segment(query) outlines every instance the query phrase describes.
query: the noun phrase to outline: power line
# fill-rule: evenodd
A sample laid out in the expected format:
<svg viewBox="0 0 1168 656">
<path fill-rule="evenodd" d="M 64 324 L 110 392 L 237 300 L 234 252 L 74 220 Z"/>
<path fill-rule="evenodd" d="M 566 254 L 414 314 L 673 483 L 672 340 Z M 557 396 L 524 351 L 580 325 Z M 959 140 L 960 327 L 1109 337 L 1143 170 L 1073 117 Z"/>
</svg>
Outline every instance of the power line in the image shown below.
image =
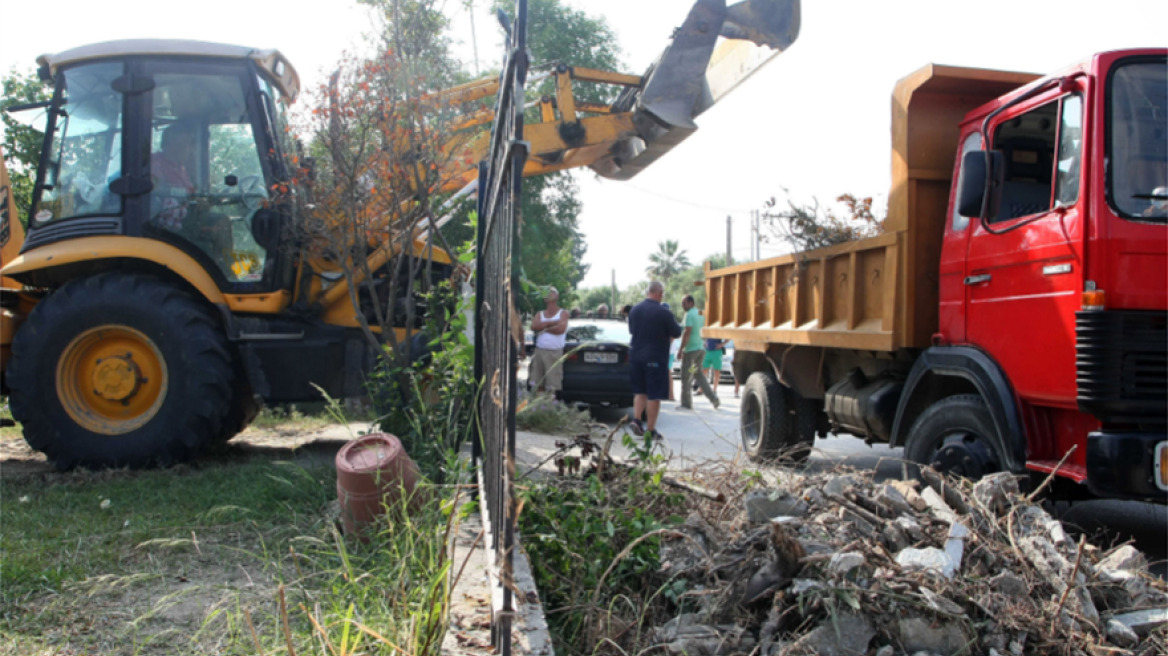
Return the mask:
<svg viewBox="0 0 1168 656">
<path fill-rule="evenodd" d="M 714 206 L 681 199 L 658 192 L 636 186 L 627 181 L 622 183 L 626 188 L 630 188 L 639 192 L 678 204 L 692 207 L 700 209 L 722 212 L 751 213 L 755 208 L 745 209 Z"/>
</svg>

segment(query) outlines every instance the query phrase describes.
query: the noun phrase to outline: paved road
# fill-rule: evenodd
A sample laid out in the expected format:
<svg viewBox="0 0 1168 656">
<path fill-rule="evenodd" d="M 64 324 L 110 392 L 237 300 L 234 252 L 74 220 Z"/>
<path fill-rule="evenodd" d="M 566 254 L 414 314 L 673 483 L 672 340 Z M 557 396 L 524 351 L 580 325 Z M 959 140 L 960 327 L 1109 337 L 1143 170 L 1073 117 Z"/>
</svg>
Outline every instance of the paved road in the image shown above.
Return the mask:
<svg viewBox="0 0 1168 656">
<path fill-rule="evenodd" d="M 664 446 L 673 459 L 672 467 L 685 468 L 711 460 L 738 458 L 745 463 L 745 456 L 741 451 L 738 425 L 739 399 L 734 398 L 732 385 L 720 385 L 719 390 L 720 408 L 716 410 L 701 394 L 695 396 L 693 411 L 678 409 L 676 402 L 663 402 L 657 429 L 664 435 Z M 1098 545 L 1132 539 L 1156 564 L 1152 569 L 1162 578 L 1168 578 L 1168 507 L 1145 503 L 1100 500 L 1074 503 L 1060 518 L 1071 528 L 1079 528 L 1090 534 Z M 880 444 L 868 446 L 861 439 L 849 436 L 816 439 L 815 448 L 807 466 L 814 471 L 821 471 L 841 464 L 875 472 L 877 480 L 900 477 L 903 449 Z M 624 415 L 631 415 L 631 409 L 596 409 L 592 414 L 598 420 L 613 426 Z"/>
<path fill-rule="evenodd" d="M 716 411 L 704 396 L 696 393 L 693 411 L 679 408 L 677 402 L 663 401 L 657 427 L 664 437 L 664 446 L 674 459 L 674 467 L 681 468 L 705 461 L 719 459 L 745 458 L 740 445 L 739 421 L 740 399 L 733 396 L 733 385 L 725 384 L 718 388 L 720 406 Z M 808 467 L 815 471 L 842 464 L 858 468 L 875 470 L 879 478 L 899 477 L 902 449 L 879 445 L 868 446 L 860 439 L 849 436 L 833 437 L 817 439 Z M 593 417 L 612 426 L 623 416 L 631 416 L 631 409 L 614 409 L 601 408 L 593 410 Z"/>
</svg>

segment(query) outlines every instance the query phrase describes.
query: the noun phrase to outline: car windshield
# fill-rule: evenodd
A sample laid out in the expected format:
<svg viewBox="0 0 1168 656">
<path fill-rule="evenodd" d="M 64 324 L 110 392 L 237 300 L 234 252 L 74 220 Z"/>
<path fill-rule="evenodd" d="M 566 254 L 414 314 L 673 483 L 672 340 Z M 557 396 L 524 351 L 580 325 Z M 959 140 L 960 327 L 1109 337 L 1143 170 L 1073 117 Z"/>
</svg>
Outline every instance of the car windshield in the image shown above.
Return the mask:
<svg viewBox="0 0 1168 656">
<path fill-rule="evenodd" d="M 582 323 L 570 322 L 566 336 L 568 341 L 593 341 L 616 342 L 628 345 L 630 338 L 627 324 L 617 321 L 609 322 L 590 322 Z"/>
</svg>

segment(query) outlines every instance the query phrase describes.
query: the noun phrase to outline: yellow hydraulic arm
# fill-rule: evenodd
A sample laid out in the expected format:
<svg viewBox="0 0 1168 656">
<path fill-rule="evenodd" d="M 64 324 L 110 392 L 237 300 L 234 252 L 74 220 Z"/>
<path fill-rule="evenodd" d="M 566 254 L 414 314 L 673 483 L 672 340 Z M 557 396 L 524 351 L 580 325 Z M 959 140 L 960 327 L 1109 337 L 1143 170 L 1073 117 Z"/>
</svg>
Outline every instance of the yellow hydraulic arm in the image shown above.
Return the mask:
<svg viewBox="0 0 1168 656">
<path fill-rule="evenodd" d="M 682 26 L 675 33 L 670 44 L 645 75 L 639 76 L 557 64 L 549 70 L 555 81 L 554 95 L 538 99 L 539 119 L 525 124 L 524 135 L 530 146 L 524 176 L 531 176 L 588 165 L 601 176 L 621 180 L 630 179 L 697 130 L 695 118 L 796 41 L 800 25 L 800 0 L 745 0 L 727 8 L 724 0 L 697 0 Z M 464 164 L 481 160 L 489 148 L 490 132 L 481 128 L 495 120 L 492 110 L 480 110 L 456 122 L 446 148 L 459 151 L 460 157 L 449 156 L 440 191 L 449 193 L 463 189 L 477 180 L 477 168 Z M 492 97 L 498 90 L 498 80 L 492 76 L 435 93 L 434 97 L 452 107 Z M 608 105 L 577 101 L 572 82 L 604 83 L 622 88 L 616 101 Z M 313 299 L 327 308 L 348 299 L 348 285 L 343 281 L 316 292 Z M 396 255 L 401 239 L 384 240 L 369 257 L 369 270 L 375 270 Z M 480 132 L 468 136 L 467 132 L 478 128 Z M 387 215 L 386 228 L 393 221 Z"/>
</svg>

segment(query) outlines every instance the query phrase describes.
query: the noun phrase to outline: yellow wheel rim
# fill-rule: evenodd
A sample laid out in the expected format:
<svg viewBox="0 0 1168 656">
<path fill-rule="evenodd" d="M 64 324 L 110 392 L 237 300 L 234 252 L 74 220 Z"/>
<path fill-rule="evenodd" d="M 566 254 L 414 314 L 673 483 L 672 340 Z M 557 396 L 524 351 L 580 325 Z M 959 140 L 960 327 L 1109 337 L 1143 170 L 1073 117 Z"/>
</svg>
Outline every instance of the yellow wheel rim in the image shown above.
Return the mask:
<svg viewBox="0 0 1168 656">
<path fill-rule="evenodd" d="M 64 350 L 58 363 L 56 381 L 58 396 L 66 412 L 79 426 L 97 434 L 116 435 L 131 432 L 146 424 L 156 415 L 166 396 L 168 385 L 168 373 L 164 358 L 152 340 L 140 331 L 125 326 L 107 325 L 87 330 L 74 338 Z"/>
</svg>

